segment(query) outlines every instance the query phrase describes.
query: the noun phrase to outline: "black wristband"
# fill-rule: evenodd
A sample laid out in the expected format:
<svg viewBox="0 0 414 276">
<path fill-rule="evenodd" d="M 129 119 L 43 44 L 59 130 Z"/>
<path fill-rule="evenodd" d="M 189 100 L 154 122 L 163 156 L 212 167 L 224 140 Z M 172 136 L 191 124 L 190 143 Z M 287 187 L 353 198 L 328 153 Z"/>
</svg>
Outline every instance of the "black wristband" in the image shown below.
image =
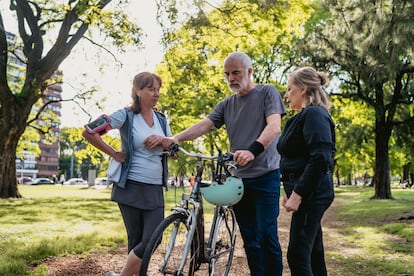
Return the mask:
<svg viewBox="0 0 414 276">
<path fill-rule="evenodd" d="M 247 151 L 248 150 L 256 157 L 261 153 L 264 151 L 264 145 L 257 141 L 255 141 L 248 147 Z"/>
</svg>

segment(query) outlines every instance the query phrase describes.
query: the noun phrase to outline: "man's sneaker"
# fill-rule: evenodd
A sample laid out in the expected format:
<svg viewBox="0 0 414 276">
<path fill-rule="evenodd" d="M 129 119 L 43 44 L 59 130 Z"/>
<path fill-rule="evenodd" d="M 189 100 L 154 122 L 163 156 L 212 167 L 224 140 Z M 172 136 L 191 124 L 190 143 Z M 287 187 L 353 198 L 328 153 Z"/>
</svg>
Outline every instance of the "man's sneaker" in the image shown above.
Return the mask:
<svg viewBox="0 0 414 276">
<path fill-rule="evenodd" d="M 107 271 L 106 276 L 120 276 L 120 274 L 118 273 L 116 273 L 112 271 L 109 272 L 108 273 Z"/>
</svg>

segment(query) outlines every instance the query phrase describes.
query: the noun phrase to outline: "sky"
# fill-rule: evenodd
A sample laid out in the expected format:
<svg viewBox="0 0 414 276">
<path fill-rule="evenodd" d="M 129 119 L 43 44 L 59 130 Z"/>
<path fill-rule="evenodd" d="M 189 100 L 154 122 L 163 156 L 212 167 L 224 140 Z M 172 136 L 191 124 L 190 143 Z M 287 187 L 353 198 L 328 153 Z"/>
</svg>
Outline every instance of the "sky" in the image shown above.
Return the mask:
<svg viewBox="0 0 414 276">
<path fill-rule="evenodd" d="M 78 49 L 66 60 L 62 64 L 60 68 L 64 75 L 63 94 L 66 98 L 77 93 L 76 89 L 81 89 L 84 87 L 83 82 L 98 85 L 98 90 L 92 100 L 87 103 L 84 107 L 91 115 L 92 119 L 104 113 L 109 114 L 118 109 L 123 107 L 131 102 L 130 91 L 131 93 L 132 80 L 136 73 L 143 71 L 154 71 L 157 64 L 160 62 L 163 55 L 163 49 L 160 42 L 161 34 L 161 30 L 156 21 L 156 7 L 154 1 L 140 0 L 135 0 L 129 5 L 128 12 L 131 19 L 136 22 L 141 27 L 144 34 L 143 41 L 144 49 L 131 48 L 125 53 L 117 54 L 117 58 L 122 62 L 122 68 L 119 67 L 111 56 L 107 55 L 101 56 L 105 60 L 95 60 L 93 52 L 97 50 L 91 47 L 87 51 L 84 48 Z M 90 118 L 76 105 L 67 101 L 62 108 L 62 126 L 76 127 L 83 126 Z M 102 73 L 98 73 L 97 70 L 101 64 L 105 64 Z M 98 109 L 95 104 L 96 100 L 103 106 L 102 110 Z M 86 80 L 81 76 L 85 72 L 88 74 Z M 101 102 L 102 97 L 107 99 Z"/>
<path fill-rule="evenodd" d="M 126 53 L 116 53 L 116 57 L 122 62 L 122 68 L 117 64 L 110 54 L 96 56 L 97 49 L 84 42 L 80 45 L 76 45 L 69 57 L 63 62 L 59 68 L 63 71 L 63 91 L 62 95 L 64 99 L 72 98 L 77 92 L 86 90 L 92 86 L 97 86 L 97 91 L 91 100 L 84 104 L 82 102 L 82 107 L 90 113 L 92 119 L 104 113 L 109 114 L 131 102 L 130 93 L 132 84 L 132 80 L 135 74 L 141 71 L 154 71 L 157 64 L 160 62 L 163 55 L 163 48 L 160 42 L 161 34 L 161 30 L 156 21 L 156 6 L 154 1 L 142 0 L 133 0 L 126 9 L 130 19 L 134 21 L 141 27 L 145 37 L 142 38 L 144 49 L 129 47 Z M 80 127 L 89 121 L 89 116 L 85 114 L 82 108 L 71 102 L 62 102 L 62 108 L 61 127 Z M 8 8 L 9 1 L 0 1 L 0 6 L 6 30 L 17 34 L 17 29 L 15 26 L 15 21 L 10 15 Z M 96 100 L 104 108 L 101 110 L 95 105 Z M 97 70 L 102 66 L 102 70 Z"/>
</svg>

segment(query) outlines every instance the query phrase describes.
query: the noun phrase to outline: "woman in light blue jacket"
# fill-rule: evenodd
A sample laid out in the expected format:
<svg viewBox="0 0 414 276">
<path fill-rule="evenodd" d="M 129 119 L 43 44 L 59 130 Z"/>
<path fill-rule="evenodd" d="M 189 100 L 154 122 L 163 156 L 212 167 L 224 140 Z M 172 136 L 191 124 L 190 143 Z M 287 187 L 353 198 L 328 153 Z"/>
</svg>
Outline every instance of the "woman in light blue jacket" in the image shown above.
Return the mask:
<svg viewBox="0 0 414 276">
<path fill-rule="evenodd" d="M 163 186 L 167 187 L 168 172 L 166 158 L 160 156 L 163 150 L 162 143 L 164 138 L 171 135 L 170 128 L 164 115 L 154 110 L 160 95 L 159 91 L 162 82 L 160 77 L 152 73 L 143 72 L 136 75 L 133 81 L 132 94 L 132 103 L 130 107 L 118 110 L 109 116 L 110 122 L 106 130 L 119 129 L 122 142 L 122 151 L 117 151 L 105 142 L 101 137 L 102 133 L 91 133 L 85 130 L 83 135 L 87 141 L 110 156 L 117 161 L 122 163 L 121 179 L 113 185 L 111 199 L 118 203 L 126 228 L 128 239 L 128 257 L 125 265 L 120 274 L 108 271 L 107 276 L 122 275 L 138 275 L 145 247 L 156 227 L 164 217 L 164 205 Z"/>
</svg>

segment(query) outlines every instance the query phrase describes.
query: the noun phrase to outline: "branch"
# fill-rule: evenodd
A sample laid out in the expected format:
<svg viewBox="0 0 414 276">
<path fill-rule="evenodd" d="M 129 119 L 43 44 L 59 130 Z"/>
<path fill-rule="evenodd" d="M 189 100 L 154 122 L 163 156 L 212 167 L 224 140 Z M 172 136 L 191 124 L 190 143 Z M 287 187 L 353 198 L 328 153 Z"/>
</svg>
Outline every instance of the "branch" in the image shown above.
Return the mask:
<svg viewBox="0 0 414 276">
<path fill-rule="evenodd" d="M 85 101 L 86 97 L 84 96 L 87 95 L 91 93 L 91 91 L 88 91 L 77 94 L 73 97 L 68 99 L 56 100 L 51 100 L 43 104 L 36 113 L 36 115 L 31 119 L 26 122 L 26 124 L 31 126 L 31 124 L 38 120 L 43 113 L 47 106 L 54 103 L 71 102 L 73 102 L 82 109 L 82 111 L 90 117 L 91 117 L 88 111 L 84 108 L 85 105 L 78 102 L 79 98 L 80 99 Z"/>
<path fill-rule="evenodd" d="M 7 83 L 7 68 L 8 52 L 6 33 L 4 28 L 3 19 L 1 13 L 0 14 L 0 73 L 0 87 L 4 87 L 4 91 L 8 93 L 1 93 L 0 97 L 9 97 L 11 94 L 10 90 Z"/>
<path fill-rule="evenodd" d="M 395 80 L 394 92 L 392 96 L 391 102 L 384 107 L 388 110 L 389 110 L 389 114 L 393 117 L 400 98 L 401 98 L 401 92 L 403 88 L 402 81 L 403 73 L 399 72 L 397 72 Z"/>
<path fill-rule="evenodd" d="M 39 68 L 45 68 L 45 72 L 41 72 L 42 78 L 47 79 L 69 55 L 74 47 L 84 35 L 89 28 L 89 24 L 81 21 L 77 12 L 78 10 L 82 10 L 81 5 L 84 5 L 79 1 L 65 16 L 61 25 L 58 36 L 55 43 L 45 57 L 41 61 Z M 98 9 L 102 9 L 112 1 L 110 0 L 102 0 L 96 5 Z M 79 28 L 75 32 L 74 34 L 69 34 L 74 24 L 79 21 L 82 22 Z"/>
<path fill-rule="evenodd" d="M 56 127 L 52 125 L 47 127 L 46 130 L 45 130 L 41 128 L 37 125 L 30 124 L 34 122 L 31 120 L 30 122 L 28 122 L 27 126 L 32 128 L 36 130 L 44 135 L 49 133 L 50 130 Z"/>
<path fill-rule="evenodd" d="M 106 48 L 102 45 L 97 43 L 91 39 L 85 36 L 82 37 L 85 39 L 95 46 L 97 46 L 97 47 L 102 49 L 113 57 L 114 61 L 122 66 L 122 62 L 118 59 L 117 59 L 115 54 L 110 51 L 110 50 Z"/>
<path fill-rule="evenodd" d="M 22 0 L 12 0 L 10 6 L 12 10 L 16 10 L 17 15 L 19 32 L 24 44 L 24 52 L 28 60 L 39 60 L 41 56 L 43 49 L 43 41 L 40 37 L 44 34 L 38 26 L 38 22 L 40 17 L 41 11 L 40 7 L 35 3 L 30 1 Z M 37 11 L 37 15 L 35 16 L 32 9 L 29 4 L 33 5 Z M 26 31 L 26 27 L 30 27 L 30 36 Z"/>
<path fill-rule="evenodd" d="M 73 102 L 91 119 L 92 119 L 92 115 L 90 113 L 86 108 L 85 110 L 85 103 L 87 99 L 87 95 L 88 96 L 96 91 L 96 88 L 93 87 L 88 90 L 89 91 L 81 92 L 81 90 L 66 82 L 66 85 L 68 85 L 72 87 L 73 89 L 78 91 L 78 92 L 74 97 L 66 99 L 59 100 L 56 102 Z M 81 100 L 82 102 L 82 103 L 80 102 Z"/>
<path fill-rule="evenodd" d="M 63 22 L 63 19 L 55 19 L 53 20 L 49 20 L 44 22 L 39 25 L 39 28 L 44 29 L 42 28 L 47 28 L 47 25 L 55 23 L 59 23 Z"/>
<path fill-rule="evenodd" d="M 16 59 L 17 59 L 22 63 L 27 65 L 27 64 L 26 60 L 22 59 L 17 51 L 14 50 L 18 48 L 16 47 L 13 48 L 13 49 L 9 51 L 9 52 L 13 54 Z"/>
<path fill-rule="evenodd" d="M 410 123 L 414 123 L 414 116 L 412 116 L 404 120 L 398 121 L 393 121 L 393 123 L 392 124 L 396 126 L 401 125 L 409 124 Z"/>
<path fill-rule="evenodd" d="M 50 101 L 48 102 L 43 104 L 36 113 L 36 114 L 32 119 L 27 121 L 27 125 L 29 125 L 34 122 L 38 120 L 40 116 L 46 108 L 52 101 Z M 54 102 L 56 102 L 55 100 Z"/>
</svg>

